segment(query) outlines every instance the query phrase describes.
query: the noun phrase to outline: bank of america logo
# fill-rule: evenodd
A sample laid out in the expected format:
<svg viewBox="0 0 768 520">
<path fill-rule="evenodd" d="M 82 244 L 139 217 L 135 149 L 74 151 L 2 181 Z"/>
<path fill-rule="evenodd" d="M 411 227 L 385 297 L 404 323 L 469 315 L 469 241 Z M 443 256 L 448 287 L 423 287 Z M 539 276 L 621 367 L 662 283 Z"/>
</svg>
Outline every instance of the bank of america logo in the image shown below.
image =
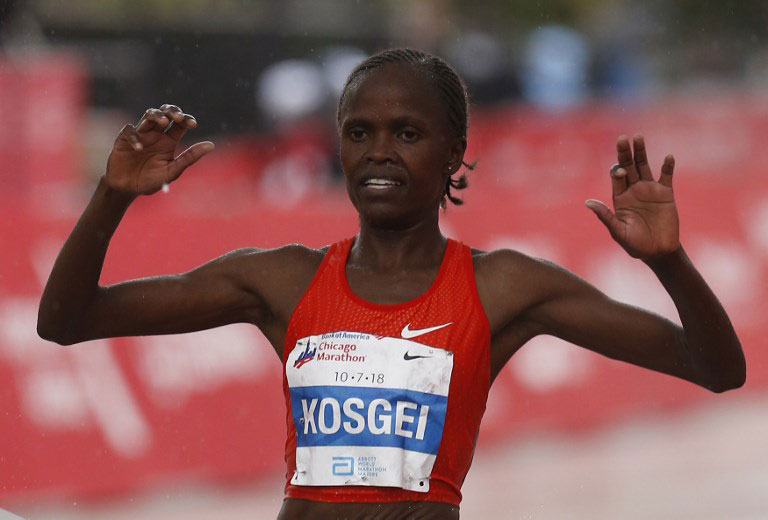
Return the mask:
<svg viewBox="0 0 768 520">
<path fill-rule="evenodd" d="M 316 353 L 317 347 L 311 348 L 310 342 L 308 339 L 304 350 L 298 357 L 294 363 L 294 368 L 299 368 L 306 363 L 314 359 Z M 301 348 L 302 343 L 298 341 L 297 346 Z"/>
</svg>

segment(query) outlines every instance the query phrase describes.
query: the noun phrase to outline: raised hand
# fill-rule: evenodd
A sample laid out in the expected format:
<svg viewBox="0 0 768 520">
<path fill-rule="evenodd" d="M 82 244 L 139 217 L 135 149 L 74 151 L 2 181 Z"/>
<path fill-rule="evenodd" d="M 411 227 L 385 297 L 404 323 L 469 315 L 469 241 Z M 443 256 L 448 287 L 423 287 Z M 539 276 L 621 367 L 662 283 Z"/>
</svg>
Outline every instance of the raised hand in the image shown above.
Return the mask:
<svg viewBox="0 0 768 520">
<path fill-rule="evenodd" d="M 631 147 L 627 136 L 620 136 L 617 141 L 618 164 L 614 165 L 610 170 L 613 198 L 614 213 L 603 203 L 592 198 L 585 203 L 605 225 L 614 239 L 633 257 L 648 260 L 654 259 L 677 250 L 680 246 L 679 233 L 679 224 L 672 186 L 674 159 L 670 154 L 665 157 L 658 181 L 654 180 L 647 158 L 643 136 L 635 135 Z"/>
<path fill-rule="evenodd" d="M 183 113 L 181 109 L 174 105 L 164 104 L 159 109 L 151 108 L 144 113 L 137 125 L 126 125 L 118 135 L 108 160 L 105 178 L 111 188 L 133 195 L 151 194 L 156 192 L 179 177 L 186 168 L 214 149 L 213 143 L 207 141 L 194 144 L 177 156 L 175 154 L 177 145 L 187 130 L 198 126 L 195 118 L 191 115 Z"/>
</svg>

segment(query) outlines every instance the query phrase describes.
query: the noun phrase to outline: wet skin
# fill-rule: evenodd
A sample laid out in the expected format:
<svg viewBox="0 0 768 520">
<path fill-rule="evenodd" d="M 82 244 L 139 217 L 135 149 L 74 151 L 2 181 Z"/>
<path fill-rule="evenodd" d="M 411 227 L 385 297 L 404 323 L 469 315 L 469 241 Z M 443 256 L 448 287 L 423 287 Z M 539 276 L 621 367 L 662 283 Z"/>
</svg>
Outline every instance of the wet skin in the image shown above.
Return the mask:
<svg viewBox="0 0 768 520">
<path fill-rule="evenodd" d="M 521 346 L 540 333 L 552 335 L 606 356 L 681 378 L 717 392 L 740 386 L 744 380 L 744 359 L 736 334 L 719 302 L 685 255 L 680 243 L 672 183 L 673 160 L 668 156 L 656 181 L 647 162 L 643 138 L 618 138 L 616 167 L 610 172 L 614 211 L 594 200 L 587 203 L 621 247 L 652 269 L 675 303 L 684 328 L 651 313 L 612 300 L 580 278 L 555 265 L 510 250 L 472 251 L 478 293 L 491 326 L 491 381 Z M 95 195 L 67 240 L 55 264 L 41 302 L 38 329 L 41 336 L 64 345 L 104 337 L 191 332 L 237 322 L 252 323 L 261 329 L 281 359 L 288 319 L 323 258 L 325 250 L 293 245 L 270 250 L 240 249 L 183 274 L 127 281 L 107 287 L 97 284 L 109 242 L 129 204 L 140 194 L 153 194 L 214 148 L 212 143 L 197 143 L 176 157 L 175 146 L 187 130 L 196 127 L 196 120 L 171 104 L 147 111 L 137 126 L 127 125 L 118 137 Z M 390 65 L 368 74 L 351 92 L 340 113 L 340 152 L 350 198 L 360 214 L 360 231 L 349 254 L 345 272 L 351 289 L 360 297 L 379 304 L 405 303 L 426 291 L 437 274 L 446 244 L 437 224 L 445 177 L 460 166 L 466 143 L 452 133 L 432 85 L 406 65 Z M 437 503 L 332 504 L 286 499 L 280 518 L 458 518 L 458 508 Z"/>
</svg>

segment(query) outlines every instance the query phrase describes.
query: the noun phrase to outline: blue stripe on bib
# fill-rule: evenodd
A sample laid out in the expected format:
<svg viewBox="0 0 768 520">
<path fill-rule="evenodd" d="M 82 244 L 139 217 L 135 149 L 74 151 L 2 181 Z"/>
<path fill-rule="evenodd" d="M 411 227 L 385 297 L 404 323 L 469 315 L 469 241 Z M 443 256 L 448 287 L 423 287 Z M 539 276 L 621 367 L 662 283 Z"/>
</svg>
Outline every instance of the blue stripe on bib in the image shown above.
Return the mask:
<svg viewBox="0 0 768 520">
<path fill-rule="evenodd" d="M 290 387 L 292 412 L 296 427 L 298 447 L 323 446 L 376 446 L 399 447 L 406 450 L 430 454 L 437 454 L 441 439 L 447 404 L 447 397 L 428 393 L 401 389 L 343 386 L 330 386 L 315 386 Z"/>
</svg>

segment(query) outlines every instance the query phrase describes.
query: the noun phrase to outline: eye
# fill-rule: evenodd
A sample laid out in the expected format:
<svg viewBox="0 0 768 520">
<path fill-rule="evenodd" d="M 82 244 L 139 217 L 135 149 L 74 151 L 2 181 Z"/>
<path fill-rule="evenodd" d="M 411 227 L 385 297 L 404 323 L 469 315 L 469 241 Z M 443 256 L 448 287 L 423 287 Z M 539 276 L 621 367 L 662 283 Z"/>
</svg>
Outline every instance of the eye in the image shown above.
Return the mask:
<svg viewBox="0 0 768 520">
<path fill-rule="evenodd" d="M 357 127 L 348 130 L 347 134 L 350 139 L 354 142 L 359 142 L 365 139 L 367 133 L 364 129 Z"/>
<path fill-rule="evenodd" d="M 421 137 L 419 133 L 415 130 L 410 128 L 407 128 L 400 131 L 398 135 L 404 142 L 408 143 L 412 143 L 416 141 Z"/>
</svg>

